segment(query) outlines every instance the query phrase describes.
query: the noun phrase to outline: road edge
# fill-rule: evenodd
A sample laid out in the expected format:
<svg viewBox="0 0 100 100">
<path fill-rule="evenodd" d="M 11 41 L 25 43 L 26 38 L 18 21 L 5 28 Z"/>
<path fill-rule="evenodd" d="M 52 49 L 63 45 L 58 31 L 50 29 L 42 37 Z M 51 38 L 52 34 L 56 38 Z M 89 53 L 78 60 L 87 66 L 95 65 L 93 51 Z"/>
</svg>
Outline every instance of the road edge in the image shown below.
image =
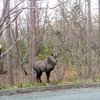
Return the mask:
<svg viewBox="0 0 100 100">
<path fill-rule="evenodd" d="M 42 86 L 29 87 L 25 88 L 9 89 L 5 90 L 0 90 L 0 96 L 8 96 L 20 94 L 29 93 L 36 92 L 49 91 L 54 91 L 68 89 L 82 88 L 93 87 L 100 87 L 100 82 L 91 82 L 89 83 L 84 83 L 70 84 L 66 84 L 56 85 Z"/>
</svg>

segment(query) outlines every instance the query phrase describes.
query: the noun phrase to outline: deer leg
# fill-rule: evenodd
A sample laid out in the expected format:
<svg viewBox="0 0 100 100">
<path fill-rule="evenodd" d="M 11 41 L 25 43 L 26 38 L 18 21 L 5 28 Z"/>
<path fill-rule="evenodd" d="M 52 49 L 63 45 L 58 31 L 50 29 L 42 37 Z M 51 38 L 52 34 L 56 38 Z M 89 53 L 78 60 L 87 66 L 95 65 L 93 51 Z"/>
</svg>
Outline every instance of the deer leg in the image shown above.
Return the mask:
<svg viewBox="0 0 100 100">
<path fill-rule="evenodd" d="M 39 83 L 38 78 L 38 74 L 36 74 L 36 78 L 38 83 Z"/>
<path fill-rule="evenodd" d="M 40 72 L 39 74 L 39 78 L 40 84 L 42 82 L 41 79 L 42 72 Z"/>
<path fill-rule="evenodd" d="M 42 72 L 40 70 L 37 74 L 36 79 L 37 77 L 37 82 L 40 83 L 38 82 L 42 82 L 41 79 Z"/>
<path fill-rule="evenodd" d="M 34 69 L 36 73 L 36 79 L 39 84 L 40 77 L 40 73 L 41 71 L 37 68 L 39 67 L 35 68 L 34 66 Z"/>
<path fill-rule="evenodd" d="M 47 83 L 49 83 L 50 71 L 46 72 L 47 79 Z"/>
</svg>

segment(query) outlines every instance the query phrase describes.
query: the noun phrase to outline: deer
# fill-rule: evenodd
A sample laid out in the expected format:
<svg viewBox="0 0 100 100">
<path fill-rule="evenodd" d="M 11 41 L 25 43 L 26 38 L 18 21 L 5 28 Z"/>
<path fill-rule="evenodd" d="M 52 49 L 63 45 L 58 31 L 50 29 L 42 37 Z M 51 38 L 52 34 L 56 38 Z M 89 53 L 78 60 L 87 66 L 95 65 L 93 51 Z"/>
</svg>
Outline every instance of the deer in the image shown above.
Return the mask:
<svg viewBox="0 0 100 100">
<path fill-rule="evenodd" d="M 43 82 L 41 80 L 41 76 L 44 71 L 46 74 L 47 79 L 47 83 L 49 83 L 49 79 L 51 71 L 54 70 L 54 69 L 57 64 L 59 60 L 59 53 L 55 54 L 56 55 L 52 54 L 51 53 L 50 57 L 46 58 L 45 59 L 36 61 L 34 65 L 36 65 L 32 68 L 35 70 L 36 74 L 36 79 L 38 83 L 39 83 Z"/>
</svg>

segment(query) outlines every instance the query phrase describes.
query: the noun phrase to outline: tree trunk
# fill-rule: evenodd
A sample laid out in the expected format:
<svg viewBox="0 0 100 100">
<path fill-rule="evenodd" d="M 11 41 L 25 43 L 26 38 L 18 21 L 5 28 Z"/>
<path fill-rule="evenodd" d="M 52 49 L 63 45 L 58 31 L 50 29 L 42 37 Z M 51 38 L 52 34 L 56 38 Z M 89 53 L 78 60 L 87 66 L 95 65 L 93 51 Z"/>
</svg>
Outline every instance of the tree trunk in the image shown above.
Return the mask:
<svg viewBox="0 0 100 100">
<path fill-rule="evenodd" d="M 0 74 L 3 74 L 4 67 L 3 66 L 1 56 L 2 49 L 2 45 L 0 45 Z"/>
<path fill-rule="evenodd" d="M 99 48 L 98 57 L 98 63 L 97 63 L 99 71 L 100 71 L 100 66 L 99 68 L 100 64 L 100 0 L 98 0 L 98 11 L 99 15 L 98 13 L 99 17 L 99 21 L 98 26 L 99 24 L 98 29 L 98 41 L 99 45 L 98 50 Z"/>
<path fill-rule="evenodd" d="M 9 50 L 6 55 L 7 61 L 7 67 L 8 81 L 8 82 L 11 87 L 14 83 L 13 78 L 12 65 L 12 61 L 11 54 L 10 50 Z M 6 50 L 8 50 L 10 48 L 11 44 L 11 38 L 10 29 L 10 25 L 6 30 Z M 9 13 L 10 9 L 10 0 L 9 0 L 7 8 L 7 13 Z M 6 25 L 9 24 L 10 20 L 10 16 L 8 16 L 6 20 Z"/>
<path fill-rule="evenodd" d="M 91 0 L 89 0 L 87 1 L 88 5 L 88 12 L 87 25 L 87 46 L 88 44 L 87 51 L 87 56 L 88 70 L 88 78 L 91 78 L 92 74 L 92 70 L 91 66 L 92 68 L 91 63 L 91 36 L 92 30 L 91 17 Z"/>
<path fill-rule="evenodd" d="M 30 82 L 32 82 L 36 81 L 35 78 L 35 72 L 33 70 L 34 65 L 36 58 L 36 21 L 35 12 L 36 14 L 35 9 L 31 9 L 30 10 L 30 27 L 29 40 L 29 69 L 30 79 L 29 77 Z M 32 7 L 30 8 L 35 7 L 36 0 L 30 0 L 30 7 Z"/>
<path fill-rule="evenodd" d="M 19 66 L 19 59 L 18 61 L 19 57 L 19 53 L 18 42 L 16 42 L 16 55 L 17 53 L 16 58 L 16 65 L 17 69 Z M 18 26 L 17 21 L 18 19 L 16 17 L 15 24 L 15 42 L 18 38 Z M 18 13 L 19 12 L 17 12 L 16 13 L 15 17 Z M 16 7 L 16 11 L 18 10 Z M 16 1 L 15 2 L 16 4 Z"/>
<path fill-rule="evenodd" d="M 2 13 L 0 19 L 0 37 L 2 34 L 1 30 L 2 32 L 2 29 L 3 25 L 5 21 L 4 18 L 5 20 L 5 18 L 7 7 L 9 0 L 5 0 L 4 3 Z"/>
</svg>

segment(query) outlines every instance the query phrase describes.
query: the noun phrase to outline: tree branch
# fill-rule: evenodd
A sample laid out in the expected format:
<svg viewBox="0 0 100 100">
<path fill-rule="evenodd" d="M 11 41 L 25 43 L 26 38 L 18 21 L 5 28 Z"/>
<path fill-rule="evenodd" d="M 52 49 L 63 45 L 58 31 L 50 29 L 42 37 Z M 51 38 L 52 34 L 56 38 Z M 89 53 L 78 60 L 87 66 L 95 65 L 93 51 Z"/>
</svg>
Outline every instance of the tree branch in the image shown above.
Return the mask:
<svg viewBox="0 0 100 100">
<path fill-rule="evenodd" d="M 22 11 L 20 11 L 10 23 L 8 23 L 6 27 L 0 32 L 0 36 L 1 36 L 3 31 L 16 19 Z"/>
</svg>

